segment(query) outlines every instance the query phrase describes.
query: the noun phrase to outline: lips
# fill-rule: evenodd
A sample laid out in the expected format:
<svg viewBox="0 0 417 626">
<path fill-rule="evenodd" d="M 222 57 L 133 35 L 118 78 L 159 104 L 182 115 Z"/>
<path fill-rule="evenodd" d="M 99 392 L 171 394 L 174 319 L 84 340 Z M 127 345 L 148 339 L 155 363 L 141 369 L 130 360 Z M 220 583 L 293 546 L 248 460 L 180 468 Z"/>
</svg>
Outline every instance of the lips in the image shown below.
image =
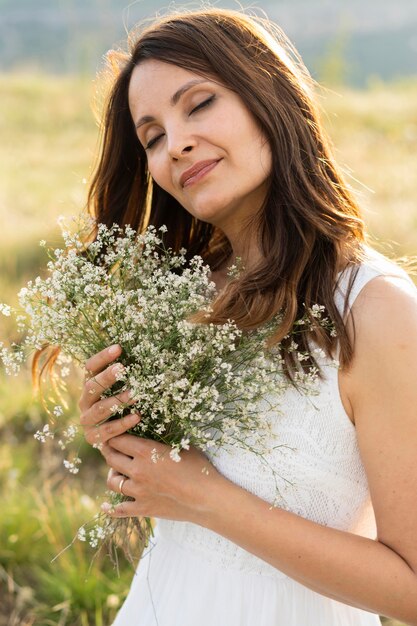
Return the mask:
<svg viewBox="0 0 417 626">
<path fill-rule="evenodd" d="M 183 172 L 179 180 L 182 187 L 186 186 L 186 185 L 191 183 L 191 179 L 192 179 L 201 173 L 203 175 L 206 171 L 210 171 L 221 159 L 211 159 L 209 160 L 203 160 L 198 162 Z"/>
</svg>

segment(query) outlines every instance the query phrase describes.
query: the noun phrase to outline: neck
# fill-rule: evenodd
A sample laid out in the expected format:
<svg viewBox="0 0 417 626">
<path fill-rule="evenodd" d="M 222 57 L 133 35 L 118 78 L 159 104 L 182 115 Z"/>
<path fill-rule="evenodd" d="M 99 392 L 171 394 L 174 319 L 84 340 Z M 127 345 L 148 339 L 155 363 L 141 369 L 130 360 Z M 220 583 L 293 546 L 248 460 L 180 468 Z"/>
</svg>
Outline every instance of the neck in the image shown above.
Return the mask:
<svg viewBox="0 0 417 626">
<path fill-rule="evenodd" d="M 235 265 L 242 265 L 247 270 L 251 269 L 262 259 L 263 255 L 257 240 L 257 235 L 245 234 L 241 230 L 235 229 L 224 229 L 223 231 L 230 243 L 232 250 L 231 256 L 227 260 L 223 267 L 219 269 L 226 272 L 228 267 Z"/>
</svg>

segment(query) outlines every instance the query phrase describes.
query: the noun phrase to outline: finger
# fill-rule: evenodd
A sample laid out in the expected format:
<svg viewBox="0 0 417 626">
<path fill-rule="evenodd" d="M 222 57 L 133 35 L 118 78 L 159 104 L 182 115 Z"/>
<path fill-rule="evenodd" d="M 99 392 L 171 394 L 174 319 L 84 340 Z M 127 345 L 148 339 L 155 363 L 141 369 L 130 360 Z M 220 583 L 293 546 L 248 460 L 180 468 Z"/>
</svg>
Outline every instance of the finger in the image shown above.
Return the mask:
<svg viewBox="0 0 417 626">
<path fill-rule="evenodd" d="M 121 379 L 124 369 L 122 364 L 118 363 L 110 366 L 100 373 L 90 379 L 85 383 L 79 403 L 79 407 L 81 411 L 85 412 L 95 403 L 100 399 L 103 393 L 114 385 L 116 381 Z"/>
<path fill-rule="evenodd" d="M 134 501 L 126 501 L 121 503 L 114 506 L 109 503 L 103 503 L 101 506 L 102 511 L 110 517 L 114 518 L 133 517 L 137 517 L 137 503 Z"/>
<path fill-rule="evenodd" d="M 115 472 L 111 473 L 113 474 L 109 474 L 107 481 L 107 485 L 110 490 L 116 493 L 119 493 L 125 496 L 131 496 L 132 492 L 131 490 L 133 483 L 131 479 L 122 474 Z"/>
<path fill-rule="evenodd" d="M 110 478 L 114 477 L 118 477 L 120 483 L 120 480 L 124 475 L 118 472 L 113 468 L 110 468 L 108 471 L 107 481 L 111 479 Z"/>
<path fill-rule="evenodd" d="M 124 433 L 128 430 L 132 428 L 140 422 L 141 416 L 137 414 L 130 414 L 108 422 L 106 423 L 89 429 L 85 435 L 87 442 L 94 446 L 98 447 L 97 444 L 104 444 L 110 439 Z"/>
<path fill-rule="evenodd" d="M 101 451 L 105 459 L 107 464 L 112 468 L 122 474 L 128 476 L 132 475 L 132 458 L 116 451 L 109 446 L 105 444 Z"/>
<path fill-rule="evenodd" d="M 161 454 L 170 447 L 155 441 L 137 436 L 138 435 L 123 434 L 109 440 L 109 446 L 113 449 L 132 457 L 139 454 L 143 456 L 146 455 L 151 455 L 151 451 L 155 449 Z"/>
<path fill-rule="evenodd" d="M 121 355 L 122 349 L 118 343 L 104 349 L 91 357 L 85 362 L 85 368 L 89 376 L 94 376 L 100 372 L 108 365 Z"/>
<path fill-rule="evenodd" d="M 85 427 L 98 425 L 104 422 L 121 410 L 127 408 L 135 403 L 135 400 L 131 396 L 129 390 L 122 391 L 122 393 L 97 401 L 91 406 L 82 412 L 80 416 L 80 423 Z"/>
<path fill-rule="evenodd" d="M 166 444 L 138 436 L 127 433 L 110 439 L 108 440 L 107 445 L 111 448 L 131 457 L 136 457 L 140 455 L 143 459 L 150 460 L 154 463 L 158 460 L 163 461 L 166 459 L 173 462 L 170 456 L 171 446 Z"/>
</svg>

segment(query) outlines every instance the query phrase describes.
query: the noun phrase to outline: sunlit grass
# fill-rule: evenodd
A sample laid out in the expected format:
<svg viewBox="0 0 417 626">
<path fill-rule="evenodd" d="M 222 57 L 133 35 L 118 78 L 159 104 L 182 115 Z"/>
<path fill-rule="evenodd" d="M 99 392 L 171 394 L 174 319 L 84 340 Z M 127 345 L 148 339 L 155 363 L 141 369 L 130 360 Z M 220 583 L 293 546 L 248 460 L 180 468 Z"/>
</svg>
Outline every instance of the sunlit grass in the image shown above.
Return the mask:
<svg viewBox="0 0 417 626">
<path fill-rule="evenodd" d="M 96 127 L 89 105 L 93 92 L 93 84 L 80 79 L 56 77 L 47 79 L 38 75 L 0 76 L 0 133 L 2 137 L 0 153 L 0 217 L 2 225 L 2 240 L 8 242 L 8 249 L 12 243 L 33 242 L 34 237 L 40 238 L 53 229 L 56 216 L 78 211 L 85 199 L 85 186 L 83 179 L 88 178 L 96 139 Z"/>
<path fill-rule="evenodd" d="M 100 557 L 89 570 L 92 553 L 84 544 L 77 543 L 51 564 L 51 559 L 70 543 L 78 527 L 90 518 L 97 506 L 94 497 L 105 490 L 105 468 L 99 454 L 86 446 L 83 452 L 85 462 L 78 477 L 65 476 L 61 459 L 50 446 L 45 448 L 33 439 L 33 433 L 44 423 L 46 416 L 41 404 L 34 400 L 30 386 L 30 375 L 27 371 L 15 379 L 0 378 L 0 484 L 1 492 L 0 529 L 0 626 L 102 626 L 108 626 L 127 591 L 132 572 L 130 565 L 122 563 L 120 579 L 107 559 Z M 14 302 L 17 289 L 40 272 L 46 261 L 45 254 L 38 244 L 39 239 L 47 239 L 53 246 L 59 242 L 55 221 L 58 215 L 78 213 L 85 201 L 86 187 L 84 180 L 89 178 L 97 139 L 97 128 L 90 106 L 94 91 L 93 83 L 73 77 L 53 77 L 21 75 L 0 76 L 0 221 L 0 301 Z M 392 85 L 374 84 L 366 93 L 339 88 L 339 93 L 327 92 L 319 99 L 326 112 L 325 122 L 335 143 L 337 160 L 344 166 L 363 206 L 372 234 L 380 240 L 398 242 L 392 246 L 394 255 L 417 253 L 417 208 L 415 196 L 417 185 L 417 81 Z M 0 339 L 14 334 L 7 318 L 0 318 Z M 77 419 L 76 407 L 77 383 L 73 382 L 73 403 L 69 411 Z"/>
<path fill-rule="evenodd" d="M 129 567 L 122 568 L 119 578 L 108 558 L 103 554 L 93 559 L 94 551 L 78 541 L 69 548 L 79 526 L 94 515 L 96 503 L 77 486 L 46 481 L 40 489 L 17 482 L 9 484 L 2 502 L 9 514 L 0 517 L 0 572 L 7 573 L 9 584 L 3 600 L 11 607 L 20 602 L 21 608 L 18 619 L 34 619 L 36 624 L 68 624 L 80 626 L 104 626 L 110 624 L 128 589 L 133 570 Z"/>
<path fill-rule="evenodd" d="M 336 158 L 350 173 L 371 232 L 377 239 L 394 242 L 394 254 L 417 254 L 417 208 L 415 191 L 417 187 L 417 80 L 393 85 L 374 83 L 368 91 L 354 91 L 346 89 L 338 95 L 331 92 L 322 102 L 327 114 L 327 126 L 336 146 Z"/>
</svg>

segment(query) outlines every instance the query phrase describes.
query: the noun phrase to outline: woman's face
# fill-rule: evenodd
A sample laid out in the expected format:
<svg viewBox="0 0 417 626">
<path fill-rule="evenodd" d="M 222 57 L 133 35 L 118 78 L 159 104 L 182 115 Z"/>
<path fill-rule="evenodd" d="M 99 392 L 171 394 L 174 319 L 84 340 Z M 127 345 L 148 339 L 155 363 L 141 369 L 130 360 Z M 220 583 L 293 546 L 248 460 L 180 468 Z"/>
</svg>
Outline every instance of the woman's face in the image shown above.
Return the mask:
<svg viewBox="0 0 417 626">
<path fill-rule="evenodd" d="M 129 105 L 139 140 L 146 150 L 149 172 L 156 183 L 174 197 L 187 211 L 200 220 L 214 224 L 227 232 L 238 227 L 244 219 L 254 214 L 262 204 L 267 190 L 267 179 L 271 170 L 271 154 L 268 142 L 249 111 L 239 96 L 229 89 L 211 79 L 207 79 L 177 66 L 154 60 L 145 60 L 134 69 L 129 86 Z"/>
</svg>

